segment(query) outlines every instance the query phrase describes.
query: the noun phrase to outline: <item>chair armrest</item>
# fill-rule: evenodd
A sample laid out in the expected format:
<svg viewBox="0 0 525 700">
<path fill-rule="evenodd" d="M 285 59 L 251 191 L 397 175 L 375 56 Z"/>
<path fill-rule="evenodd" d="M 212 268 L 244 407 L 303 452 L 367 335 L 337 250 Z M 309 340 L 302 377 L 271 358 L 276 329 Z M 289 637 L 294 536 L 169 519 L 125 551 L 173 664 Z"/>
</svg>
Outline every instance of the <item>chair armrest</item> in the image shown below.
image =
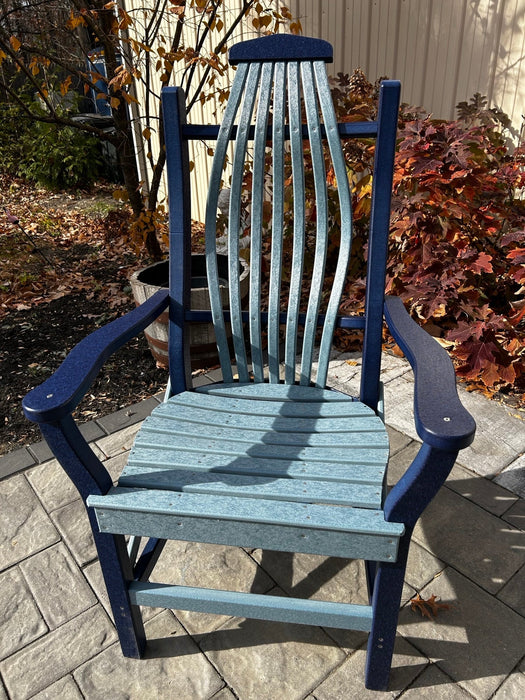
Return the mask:
<svg viewBox="0 0 525 700">
<path fill-rule="evenodd" d="M 33 422 L 42 423 L 56 422 L 72 412 L 84 395 L 104 363 L 111 355 L 129 340 L 153 322 L 168 305 L 169 297 L 168 290 L 163 289 L 136 308 L 90 334 L 74 347 L 63 362 L 52 376 L 25 396 L 22 403 L 25 416 Z"/>
<path fill-rule="evenodd" d="M 385 316 L 390 332 L 408 359 L 413 369 L 415 381 L 414 400 L 414 413 L 416 429 L 422 440 L 430 446 L 446 451 L 456 451 L 466 447 L 472 443 L 476 427 L 473 418 L 460 402 L 457 392 L 454 368 L 446 351 L 425 331 L 411 319 L 400 298 L 387 296 L 385 300 Z"/>
</svg>

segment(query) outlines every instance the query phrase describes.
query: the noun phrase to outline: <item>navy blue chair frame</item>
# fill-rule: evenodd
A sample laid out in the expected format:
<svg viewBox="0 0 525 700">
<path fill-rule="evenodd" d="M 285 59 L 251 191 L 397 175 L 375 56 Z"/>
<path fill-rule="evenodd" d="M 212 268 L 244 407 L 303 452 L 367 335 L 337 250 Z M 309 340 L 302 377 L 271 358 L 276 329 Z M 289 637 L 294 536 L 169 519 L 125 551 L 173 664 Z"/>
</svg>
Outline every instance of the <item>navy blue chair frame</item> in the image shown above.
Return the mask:
<svg viewBox="0 0 525 700">
<path fill-rule="evenodd" d="M 399 298 L 385 297 L 382 285 L 372 282 L 385 276 L 399 84 L 388 80 L 382 86 L 378 121 L 358 124 L 346 123 L 339 126 L 340 137 L 377 137 L 369 255 L 366 318 L 338 317 L 336 327 L 364 329 L 363 369 L 360 400 L 375 411 L 378 407 L 382 325 L 385 318 L 391 333 L 411 363 L 415 379 L 414 406 L 415 427 L 423 443 L 415 459 L 384 500 L 384 520 L 405 526 L 396 562 L 366 562 L 367 581 L 374 614 L 369 638 L 365 681 L 366 687 L 381 690 L 387 687 L 396 632 L 397 620 L 410 539 L 415 524 L 448 475 L 460 450 L 472 442 L 476 424 L 457 398 L 453 365 L 445 351 L 410 318 Z M 81 434 L 71 415 L 107 358 L 169 307 L 170 321 L 170 371 L 171 393 L 176 394 L 191 388 L 187 324 L 210 319 L 210 312 L 190 310 L 190 199 L 188 141 L 194 139 L 215 139 L 219 127 L 186 124 L 184 96 L 180 89 L 168 88 L 163 93 L 170 197 L 170 290 L 163 290 L 136 309 L 93 333 L 72 351 L 51 378 L 25 396 L 23 406 L 26 417 L 39 424 L 46 442 L 77 488 L 85 504 L 91 495 L 105 495 L 113 485 L 109 474 Z M 144 653 L 145 637 L 139 610 L 130 597 L 129 583 L 148 579 L 165 542 L 151 538 L 138 561 L 129 555 L 124 536 L 99 532 L 93 508 L 87 508 L 123 654 L 137 659 Z M 269 37 L 265 41 L 245 42 L 232 50 L 232 62 L 262 58 L 286 60 L 318 55 L 328 62 L 331 58 L 331 46 L 318 40 Z M 323 325 L 322 315 L 316 323 Z"/>
</svg>

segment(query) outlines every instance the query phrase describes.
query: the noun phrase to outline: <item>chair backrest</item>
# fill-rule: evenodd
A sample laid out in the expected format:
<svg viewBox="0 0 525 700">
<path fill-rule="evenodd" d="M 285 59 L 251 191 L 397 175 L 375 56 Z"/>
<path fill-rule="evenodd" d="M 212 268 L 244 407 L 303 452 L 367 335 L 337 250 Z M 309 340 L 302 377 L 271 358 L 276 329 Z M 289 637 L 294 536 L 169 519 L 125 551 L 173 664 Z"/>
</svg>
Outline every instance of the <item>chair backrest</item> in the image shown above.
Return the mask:
<svg viewBox="0 0 525 700">
<path fill-rule="evenodd" d="M 320 344 L 314 385 L 325 387 L 334 327 L 363 328 L 364 346 L 361 400 L 375 409 L 378 401 L 385 269 L 399 92 L 397 81 L 382 82 L 378 118 L 375 122 L 337 124 L 325 64 L 332 61 L 332 46 L 323 40 L 287 35 L 274 35 L 236 44 L 230 51 L 230 61 L 237 69 L 220 129 L 186 124 L 182 91 L 176 87 L 163 90 L 163 97 L 170 208 L 170 259 L 171 287 L 170 368 L 173 391 L 186 389 L 187 377 L 182 359 L 187 350 L 186 321 L 204 317 L 189 310 L 190 221 L 187 140 L 216 137 L 215 153 L 210 177 L 205 226 L 206 260 L 212 315 L 224 381 L 233 381 L 227 330 L 230 323 L 239 381 L 296 383 L 297 356 L 299 352 L 300 384 L 311 385 L 315 343 Z M 352 234 L 352 202 L 348 174 L 341 146 L 341 137 L 376 138 L 365 316 L 340 319 L 338 312 L 351 250 Z M 231 168 L 228 220 L 229 310 L 222 309 L 217 258 L 217 209 L 232 140 L 235 144 Z M 328 290 L 324 284 L 326 256 L 333 232 L 330 227 L 327 173 L 337 182 L 340 229 L 337 263 Z M 242 199 L 249 201 L 250 287 L 246 310 L 242 303 L 239 280 L 239 232 L 241 227 Z M 305 175 L 305 141 L 313 176 L 315 204 L 309 203 L 309 211 L 315 211 L 314 263 L 305 271 L 305 249 L 312 246 L 311 236 L 307 237 Z M 268 374 L 264 376 L 263 337 L 267 333 Z M 292 231 L 285 231 L 285 208 L 291 210 Z M 270 261 L 270 270 L 262 270 L 263 249 Z M 292 189 L 292 203 L 285 199 L 284 191 Z M 246 177 L 246 162 L 250 164 L 251 177 Z M 280 354 L 284 326 L 284 353 Z M 264 217 L 270 218 L 270 226 L 264 226 Z M 284 257 L 283 249 L 292 250 Z"/>
</svg>

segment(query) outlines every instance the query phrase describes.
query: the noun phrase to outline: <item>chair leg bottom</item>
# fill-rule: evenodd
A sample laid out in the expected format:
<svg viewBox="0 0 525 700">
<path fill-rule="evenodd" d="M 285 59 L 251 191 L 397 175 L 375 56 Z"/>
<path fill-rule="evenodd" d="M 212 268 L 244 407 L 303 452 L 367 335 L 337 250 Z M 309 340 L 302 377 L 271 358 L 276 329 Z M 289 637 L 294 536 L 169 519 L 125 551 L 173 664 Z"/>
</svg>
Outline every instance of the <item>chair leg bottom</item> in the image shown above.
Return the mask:
<svg viewBox="0 0 525 700">
<path fill-rule="evenodd" d="M 397 628 L 399 612 L 408 552 L 409 538 L 400 544 L 397 563 L 378 563 L 373 589 L 372 605 L 373 609 L 373 620 L 368 642 L 365 675 L 365 687 L 371 690 L 386 691 L 388 687 Z"/>
<path fill-rule="evenodd" d="M 140 607 L 131 603 L 128 590 L 128 584 L 133 578 L 133 573 L 126 545 L 125 538 L 121 535 L 107 535 L 94 530 L 93 532 L 102 571 L 122 652 L 125 657 L 138 659 L 143 656 L 146 644 L 146 637 Z"/>
</svg>

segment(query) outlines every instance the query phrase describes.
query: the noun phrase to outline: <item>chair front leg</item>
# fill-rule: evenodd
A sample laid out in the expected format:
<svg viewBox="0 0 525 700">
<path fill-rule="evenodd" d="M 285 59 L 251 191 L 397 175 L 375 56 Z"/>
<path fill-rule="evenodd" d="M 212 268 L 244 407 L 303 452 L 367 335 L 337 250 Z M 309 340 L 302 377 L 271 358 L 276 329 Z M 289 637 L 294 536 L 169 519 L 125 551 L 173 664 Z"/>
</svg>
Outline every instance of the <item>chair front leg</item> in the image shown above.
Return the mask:
<svg viewBox="0 0 525 700">
<path fill-rule="evenodd" d="M 401 539 L 396 562 L 376 562 L 375 575 L 372 580 L 373 567 L 370 563 L 367 567 L 369 587 L 372 591 L 373 622 L 368 642 L 365 682 L 366 687 L 373 690 L 387 690 L 396 632 L 402 592 L 411 537 L 415 525 L 421 514 L 437 493 L 451 470 L 457 457 L 457 452 L 446 452 L 423 444 L 412 463 L 404 474 L 385 499 L 384 512 L 386 521 L 405 523 L 405 533 Z"/>
<path fill-rule="evenodd" d="M 133 572 L 124 536 L 99 533 L 94 513 L 92 508 L 88 509 L 94 537 L 98 555 L 123 655 L 132 658 L 141 658 L 144 652 L 146 640 L 143 622 L 140 607 L 131 603 L 129 598 L 128 585 L 133 579 Z"/>
<path fill-rule="evenodd" d="M 365 687 L 369 689 L 386 691 L 388 686 L 397 628 L 398 619 L 412 529 L 410 528 L 403 536 L 399 544 L 398 556 L 396 562 L 383 562 L 377 563 L 372 588 L 372 599 L 373 619 L 368 641 L 365 675 Z"/>
<path fill-rule="evenodd" d="M 133 580 L 133 571 L 124 536 L 100 533 L 94 510 L 87 507 L 88 515 L 121 646 L 124 656 L 135 658 L 141 658 L 145 645 L 145 634 L 139 606 L 133 605 L 130 601 L 128 591 L 129 582 Z M 105 494 L 113 484 L 107 471 L 86 442 L 72 417 L 68 416 L 57 423 L 40 425 L 42 433 L 53 453 L 75 485 L 85 505 L 87 497 L 91 494 Z"/>
</svg>

